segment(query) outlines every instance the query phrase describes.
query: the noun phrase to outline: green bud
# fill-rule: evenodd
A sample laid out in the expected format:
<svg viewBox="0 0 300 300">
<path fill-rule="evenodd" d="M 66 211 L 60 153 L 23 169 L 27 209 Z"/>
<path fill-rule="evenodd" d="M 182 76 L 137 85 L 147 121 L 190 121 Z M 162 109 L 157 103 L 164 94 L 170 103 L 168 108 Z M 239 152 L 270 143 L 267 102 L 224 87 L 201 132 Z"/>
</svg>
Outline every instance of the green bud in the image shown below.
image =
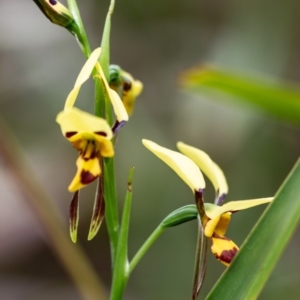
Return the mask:
<svg viewBox="0 0 300 300">
<path fill-rule="evenodd" d="M 197 205 L 187 205 L 176 210 L 171 213 L 162 221 L 161 226 L 163 228 L 173 227 L 192 220 L 197 219 L 198 215 L 198 210 L 196 206 Z"/>
<path fill-rule="evenodd" d="M 74 19 L 71 13 L 68 8 L 67 8 L 56 0 L 33 0 L 48 19 L 53 23 L 63 27 L 69 27 L 74 21 Z"/>
<path fill-rule="evenodd" d="M 110 65 L 109 68 L 109 85 L 112 87 L 118 87 L 122 84 L 121 79 L 120 72 L 121 74 L 121 68 L 117 65 Z"/>
</svg>

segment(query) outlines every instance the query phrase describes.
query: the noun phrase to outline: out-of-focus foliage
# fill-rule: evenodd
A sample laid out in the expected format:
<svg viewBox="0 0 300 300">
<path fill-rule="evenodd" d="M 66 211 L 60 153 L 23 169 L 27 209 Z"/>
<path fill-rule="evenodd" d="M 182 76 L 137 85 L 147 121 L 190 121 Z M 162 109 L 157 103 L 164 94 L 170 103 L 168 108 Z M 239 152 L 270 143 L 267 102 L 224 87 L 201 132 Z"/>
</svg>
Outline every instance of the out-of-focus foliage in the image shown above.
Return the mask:
<svg viewBox="0 0 300 300">
<path fill-rule="evenodd" d="M 201 89 L 204 90 L 223 92 L 225 95 L 219 97 L 220 99 L 228 100 L 227 95 L 232 96 L 235 101 L 239 104 L 247 103 L 252 104 L 277 117 L 284 120 L 289 121 L 300 126 L 300 87 L 293 86 L 273 80 L 259 80 L 245 76 L 235 74 L 219 68 L 209 67 L 205 67 L 196 68 L 186 71 L 182 76 L 182 84 L 185 89 L 198 90 L 201 94 Z"/>
</svg>

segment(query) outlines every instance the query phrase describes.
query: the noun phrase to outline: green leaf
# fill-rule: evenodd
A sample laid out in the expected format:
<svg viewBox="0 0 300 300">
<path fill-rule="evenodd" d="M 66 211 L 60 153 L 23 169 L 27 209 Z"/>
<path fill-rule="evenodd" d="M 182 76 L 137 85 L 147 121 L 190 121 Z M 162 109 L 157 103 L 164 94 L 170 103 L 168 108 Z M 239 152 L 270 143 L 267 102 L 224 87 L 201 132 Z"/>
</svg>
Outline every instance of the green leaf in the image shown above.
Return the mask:
<svg viewBox="0 0 300 300">
<path fill-rule="evenodd" d="M 220 278 L 209 294 L 206 299 L 220 299 L 224 300 L 235 299 L 256 299 L 266 282 L 297 226 L 300 219 L 300 161 L 299 159 L 296 165 L 289 175 L 276 195 L 274 200 L 268 207 L 254 228 L 245 241 L 240 250 L 229 267 Z"/>
<path fill-rule="evenodd" d="M 229 72 L 223 69 L 205 66 L 201 68 L 196 68 L 186 71 L 182 76 L 181 82 L 183 87 L 187 89 L 202 89 L 202 91 L 217 91 L 232 96 L 232 100 L 236 100 L 240 104 L 249 103 L 283 120 L 291 122 L 300 126 L 300 87 L 278 81 L 279 80 L 261 79 L 257 79 L 234 73 Z M 228 97 L 223 97 L 224 99 L 228 99 Z"/>
</svg>

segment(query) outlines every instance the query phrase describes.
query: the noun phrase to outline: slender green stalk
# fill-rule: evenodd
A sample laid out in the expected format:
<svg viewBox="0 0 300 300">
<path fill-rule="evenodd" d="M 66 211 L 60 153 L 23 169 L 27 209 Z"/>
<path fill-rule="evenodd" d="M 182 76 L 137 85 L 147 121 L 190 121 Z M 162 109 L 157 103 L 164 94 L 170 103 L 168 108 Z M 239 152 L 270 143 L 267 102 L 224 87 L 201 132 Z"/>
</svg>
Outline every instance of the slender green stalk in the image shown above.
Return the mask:
<svg viewBox="0 0 300 300">
<path fill-rule="evenodd" d="M 118 209 L 117 204 L 116 189 L 115 184 L 114 163 L 114 159 L 104 159 L 104 176 L 109 180 L 104 180 L 104 194 L 106 206 L 105 214 L 105 218 L 107 226 L 110 242 L 111 247 L 111 251 L 112 267 L 113 265 L 114 259 L 117 247 L 119 230 Z"/>
<path fill-rule="evenodd" d="M 163 228 L 160 224 L 149 237 L 138 251 L 134 257 L 131 261 L 129 265 L 129 275 L 131 274 L 134 269 L 141 259 L 152 245 L 157 239 L 164 231 L 167 228 Z"/>
<path fill-rule="evenodd" d="M 115 260 L 113 278 L 110 300 L 117 300 L 122 299 L 123 293 L 128 280 L 128 235 L 130 218 L 130 214 L 132 199 L 132 180 L 134 168 L 131 167 L 128 180 L 128 185 L 123 212 L 119 235 L 116 255 Z"/>
<path fill-rule="evenodd" d="M 25 156 L 17 140 L 4 121 L 0 120 L 0 155 L 8 165 L 15 178 L 18 183 L 19 188 L 23 191 L 45 230 L 51 242 L 50 244 L 77 287 L 83 299 L 94 300 L 94 299 L 101 300 L 107 299 L 104 287 L 102 286 L 101 282 L 81 248 L 77 244 L 73 244 L 68 236 L 65 224 L 62 220 L 61 213 L 54 204 L 55 202 L 47 192 L 43 188 L 38 178 L 34 173 L 30 166 L 26 161 Z"/>
<path fill-rule="evenodd" d="M 192 294 L 192 300 L 196 300 L 200 291 L 202 285 L 204 280 L 206 269 L 207 244 L 206 238 L 204 235 L 203 227 L 200 218 L 198 218 L 198 237 L 196 251 L 195 261 L 194 280 Z"/>
<path fill-rule="evenodd" d="M 76 37 L 81 48 L 86 58 L 87 58 L 90 56 L 91 52 L 90 44 L 89 43 L 85 29 L 81 18 L 79 10 L 77 5 L 76 0 L 67 0 L 68 4 L 68 7 L 72 14 L 77 25 L 79 29 L 79 34 L 76 35 Z"/>
<path fill-rule="evenodd" d="M 116 252 L 118 240 L 119 228 L 118 208 L 114 166 L 114 158 L 106 158 L 104 161 L 104 195 L 106 206 L 105 216 L 110 242 L 111 246 L 112 268 L 114 263 L 114 257 Z M 111 0 L 104 27 L 103 35 L 101 43 L 101 47 L 102 49 L 99 61 L 107 80 L 109 81 L 110 48 L 110 39 L 111 17 L 114 7 L 115 1 Z M 110 101 L 100 79 L 96 79 L 95 86 L 95 115 L 106 119 L 111 126 L 113 122 L 112 117 L 112 110 Z"/>
</svg>

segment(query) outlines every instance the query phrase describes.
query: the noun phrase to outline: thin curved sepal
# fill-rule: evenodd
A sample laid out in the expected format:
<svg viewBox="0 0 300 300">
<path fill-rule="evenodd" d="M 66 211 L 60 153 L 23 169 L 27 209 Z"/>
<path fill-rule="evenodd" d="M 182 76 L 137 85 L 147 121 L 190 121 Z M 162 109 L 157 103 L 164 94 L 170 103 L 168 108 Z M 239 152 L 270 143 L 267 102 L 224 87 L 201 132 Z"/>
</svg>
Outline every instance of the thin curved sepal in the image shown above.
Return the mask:
<svg viewBox="0 0 300 300">
<path fill-rule="evenodd" d="M 79 191 L 76 191 L 74 194 L 70 204 L 69 215 L 69 219 L 70 235 L 71 239 L 75 244 L 77 240 L 77 231 L 79 219 Z"/>
<path fill-rule="evenodd" d="M 92 240 L 98 232 L 104 218 L 105 214 L 105 202 L 103 192 L 103 184 L 102 182 L 103 178 L 101 175 L 98 179 L 96 196 L 95 197 L 94 205 L 93 210 L 93 214 L 91 220 L 90 227 L 88 235 L 88 240 Z"/>
<path fill-rule="evenodd" d="M 84 82 L 87 81 L 91 74 L 97 62 L 101 52 L 101 48 L 96 48 L 91 54 L 81 70 L 78 76 L 74 85 L 74 87 L 69 94 L 65 103 L 65 107 L 64 108 L 65 110 L 73 107 L 81 87 Z"/>
<path fill-rule="evenodd" d="M 170 150 L 159 145 L 149 140 L 143 139 L 142 142 L 147 149 L 148 149 L 175 171 L 180 178 L 192 189 L 193 193 L 196 191 L 203 190 L 205 187 L 205 182 L 203 176 L 201 172 L 195 163 L 189 158 L 180 153 Z"/>
</svg>

